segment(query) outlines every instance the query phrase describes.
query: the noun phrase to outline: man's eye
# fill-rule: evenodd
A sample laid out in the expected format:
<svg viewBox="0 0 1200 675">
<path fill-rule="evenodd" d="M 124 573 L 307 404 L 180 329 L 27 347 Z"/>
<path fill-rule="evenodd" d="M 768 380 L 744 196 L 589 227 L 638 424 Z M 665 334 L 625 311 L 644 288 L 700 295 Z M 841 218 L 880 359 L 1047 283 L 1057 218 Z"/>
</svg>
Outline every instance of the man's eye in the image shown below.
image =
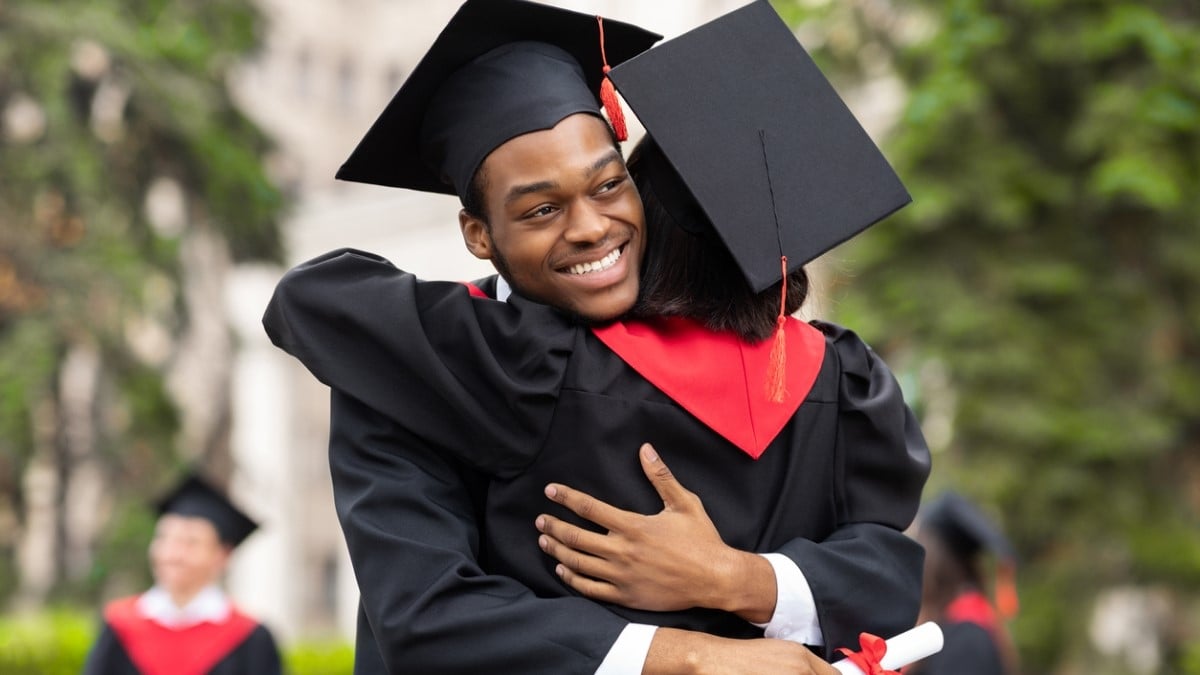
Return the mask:
<svg viewBox="0 0 1200 675">
<path fill-rule="evenodd" d="M 554 212 L 554 207 L 548 205 L 542 206 L 528 213 L 526 217 L 540 217 L 548 215 Z"/>
<path fill-rule="evenodd" d="M 622 178 L 618 178 L 608 181 L 601 185 L 597 192 L 598 193 L 602 193 L 610 191 L 620 185 L 623 180 Z"/>
</svg>

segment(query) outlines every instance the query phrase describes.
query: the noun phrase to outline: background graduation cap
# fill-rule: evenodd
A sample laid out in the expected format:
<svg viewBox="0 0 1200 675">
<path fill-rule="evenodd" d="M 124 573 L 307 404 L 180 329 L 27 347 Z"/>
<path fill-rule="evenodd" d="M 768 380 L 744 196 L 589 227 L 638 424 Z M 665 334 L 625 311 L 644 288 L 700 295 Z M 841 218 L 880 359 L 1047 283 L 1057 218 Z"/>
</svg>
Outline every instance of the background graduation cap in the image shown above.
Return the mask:
<svg viewBox="0 0 1200 675">
<path fill-rule="evenodd" d="M 174 514 L 183 516 L 204 518 L 213 523 L 222 542 L 232 548 L 237 546 L 259 526 L 229 501 L 222 493 L 195 473 L 190 473 L 175 488 L 158 501 L 156 507 L 159 515 Z"/>
<path fill-rule="evenodd" d="M 997 560 L 996 598 L 997 608 L 1006 618 L 1015 615 L 1018 606 L 1015 585 L 1016 556 L 1013 547 L 997 526 L 976 506 L 960 494 L 948 490 L 925 505 L 920 511 L 919 520 L 921 529 L 930 531 L 947 545 L 949 552 L 968 564 L 974 563 L 980 556 L 991 553 Z"/>
<path fill-rule="evenodd" d="M 928 503 L 922 511 L 921 524 L 936 531 L 955 555 L 965 559 L 970 559 L 984 552 L 991 552 L 1002 558 L 1011 559 L 1015 557 L 1012 546 L 994 523 L 976 506 L 956 492 L 947 491 Z"/>
<path fill-rule="evenodd" d="M 662 37 L 629 24 L 521 0 L 468 0 L 458 11 L 338 172 L 338 179 L 426 191 L 462 195 L 472 175 L 486 155 L 508 139 L 533 131 L 551 128 L 567 116 L 579 112 L 598 113 L 606 65 L 620 63 L 650 47 Z"/>
<path fill-rule="evenodd" d="M 789 273 L 910 202 L 909 195 L 882 154 L 768 2 L 759 0 L 654 48 L 611 70 L 611 79 L 710 220 L 756 293 L 782 279 L 781 256 L 786 256 Z"/>
</svg>

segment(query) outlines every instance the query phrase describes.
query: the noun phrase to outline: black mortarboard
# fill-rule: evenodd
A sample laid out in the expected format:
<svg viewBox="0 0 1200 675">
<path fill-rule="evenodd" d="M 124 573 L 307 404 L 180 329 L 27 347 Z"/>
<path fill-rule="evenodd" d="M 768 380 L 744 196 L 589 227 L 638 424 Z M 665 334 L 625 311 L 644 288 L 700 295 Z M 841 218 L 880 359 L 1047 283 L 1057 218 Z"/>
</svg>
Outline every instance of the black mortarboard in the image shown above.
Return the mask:
<svg viewBox="0 0 1200 675">
<path fill-rule="evenodd" d="M 719 233 L 755 292 L 761 292 L 782 278 L 781 253 L 787 257 L 789 273 L 908 203 L 911 199 L 885 158 L 768 2 L 759 0 L 654 48 L 611 70 L 610 78 L 661 149 Z"/>
<path fill-rule="evenodd" d="M 601 85 L 608 65 L 620 63 L 646 49 L 662 37 L 618 20 L 598 22 L 598 17 L 522 0 L 468 0 L 451 20 L 336 175 L 338 179 L 461 195 L 477 168 L 491 151 L 512 137 L 553 127 L 566 116 L 580 112 L 599 114 Z"/>
<path fill-rule="evenodd" d="M 978 507 L 956 492 L 947 491 L 929 503 L 922 509 L 920 517 L 921 527 L 930 529 L 944 542 L 955 555 L 965 560 L 970 560 L 984 552 L 989 552 L 1006 561 L 1011 561 L 1015 558 L 1012 546 L 996 525 Z"/>
<path fill-rule="evenodd" d="M 175 514 L 183 516 L 204 518 L 213 523 L 222 542 L 231 547 L 236 547 L 257 528 L 257 524 L 230 502 L 226 496 L 195 473 L 187 476 L 180 484 L 157 503 L 157 510 L 160 515 Z"/>
</svg>

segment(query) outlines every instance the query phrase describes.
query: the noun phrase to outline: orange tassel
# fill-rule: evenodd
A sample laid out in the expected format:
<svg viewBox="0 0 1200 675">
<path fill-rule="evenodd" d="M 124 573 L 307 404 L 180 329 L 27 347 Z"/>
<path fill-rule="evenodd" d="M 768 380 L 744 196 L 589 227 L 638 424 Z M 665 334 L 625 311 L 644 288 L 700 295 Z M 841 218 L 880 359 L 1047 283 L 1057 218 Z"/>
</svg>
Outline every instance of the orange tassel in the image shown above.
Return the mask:
<svg viewBox="0 0 1200 675">
<path fill-rule="evenodd" d="M 607 62 L 605 51 L 603 17 L 597 16 L 599 28 L 599 36 L 604 76 L 599 93 L 602 105 L 613 129 L 616 139 L 622 142 L 628 140 L 628 135 L 626 123 L 617 95 L 615 88 L 608 75 L 611 69 Z"/>
<path fill-rule="evenodd" d="M 784 328 L 786 321 L 786 317 L 781 316 L 777 318 L 777 327 L 770 355 L 770 371 L 767 386 L 767 396 L 770 401 L 776 403 L 782 403 L 786 397 L 786 336 Z"/>
<path fill-rule="evenodd" d="M 786 383 L 786 338 L 785 327 L 787 319 L 786 312 L 787 286 L 787 256 L 781 256 L 781 264 L 783 273 L 781 289 L 781 302 L 774 339 L 770 355 L 768 380 L 767 381 L 767 397 L 770 402 L 781 403 L 785 400 L 787 394 Z"/>
<path fill-rule="evenodd" d="M 997 610 L 1005 620 L 1014 618 L 1019 610 L 1019 603 L 1015 580 L 1015 569 L 1011 563 L 1001 563 L 997 572 L 995 595 Z"/>
</svg>

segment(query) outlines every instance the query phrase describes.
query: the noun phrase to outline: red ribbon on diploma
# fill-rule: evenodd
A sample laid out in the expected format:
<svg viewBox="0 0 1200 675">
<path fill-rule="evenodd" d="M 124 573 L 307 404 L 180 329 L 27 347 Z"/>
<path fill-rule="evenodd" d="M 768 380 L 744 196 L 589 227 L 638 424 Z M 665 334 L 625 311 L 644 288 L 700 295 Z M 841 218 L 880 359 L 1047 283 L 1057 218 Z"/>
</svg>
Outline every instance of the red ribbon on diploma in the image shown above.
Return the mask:
<svg viewBox="0 0 1200 675">
<path fill-rule="evenodd" d="M 884 669 L 880 662 L 887 651 L 887 646 L 884 639 L 863 631 L 860 635 L 860 652 L 855 652 L 847 648 L 841 648 L 837 650 L 866 675 L 900 675 L 898 671 Z"/>
</svg>

